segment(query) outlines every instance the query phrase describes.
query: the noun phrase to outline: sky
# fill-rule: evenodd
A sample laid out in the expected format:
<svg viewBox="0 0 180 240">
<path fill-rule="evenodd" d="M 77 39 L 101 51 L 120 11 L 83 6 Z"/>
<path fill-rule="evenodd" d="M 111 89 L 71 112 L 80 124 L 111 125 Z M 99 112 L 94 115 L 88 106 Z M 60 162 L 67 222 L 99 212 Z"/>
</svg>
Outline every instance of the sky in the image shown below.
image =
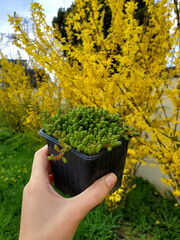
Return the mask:
<svg viewBox="0 0 180 240">
<path fill-rule="evenodd" d="M 51 25 L 52 20 L 54 16 L 57 16 L 58 9 L 61 7 L 66 8 L 70 6 L 73 1 L 74 0 L 0 0 L 0 37 L 4 34 L 13 33 L 13 30 L 8 21 L 8 14 L 12 16 L 13 16 L 15 11 L 20 17 L 26 18 L 30 17 L 30 3 L 33 2 L 37 2 L 41 3 L 45 11 L 46 19 L 48 25 Z M 7 39 L 4 38 L 4 42 L 0 42 L 0 47 L 2 50 L 4 54 L 11 58 L 15 58 L 16 55 L 17 57 L 17 49 L 9 43 L 7 43 Z M 26 57 L 26 55 L 23 56 Z"/>
</svg>

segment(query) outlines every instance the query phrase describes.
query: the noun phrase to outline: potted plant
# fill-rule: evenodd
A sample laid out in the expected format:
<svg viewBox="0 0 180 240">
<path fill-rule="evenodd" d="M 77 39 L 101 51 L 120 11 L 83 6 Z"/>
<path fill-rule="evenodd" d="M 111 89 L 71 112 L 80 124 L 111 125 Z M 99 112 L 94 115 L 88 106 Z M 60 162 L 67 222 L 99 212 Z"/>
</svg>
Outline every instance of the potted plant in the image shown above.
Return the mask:
<svg viewBox="0 0 180 240">
<path fill-rule="evenodd" d="M 121 185 L 129 139 L 133 136 L 139 135 L 135 129 L 126 127 L 122 118 L 117 114 L 112 114 L 102 108 L 97 108 L 89 106 L 85 107 L 79 107 L 72 109 L 66 114 L 62 114 L 60 108 L 55 116 L 51 116 L 45 111 L 43 114 L 43 128 L 38 133 L 47 139 L 50 157 L 48 157 L 51 161 L 51 165 L 55 187 L 63 193 L 74 196 L 80 193 L 84 190 L 100 177 L 110 172 L 114 172 L 117 176 L 117 183 L 111 191 L 112 192 L 118 189 Z"/>
</svg>

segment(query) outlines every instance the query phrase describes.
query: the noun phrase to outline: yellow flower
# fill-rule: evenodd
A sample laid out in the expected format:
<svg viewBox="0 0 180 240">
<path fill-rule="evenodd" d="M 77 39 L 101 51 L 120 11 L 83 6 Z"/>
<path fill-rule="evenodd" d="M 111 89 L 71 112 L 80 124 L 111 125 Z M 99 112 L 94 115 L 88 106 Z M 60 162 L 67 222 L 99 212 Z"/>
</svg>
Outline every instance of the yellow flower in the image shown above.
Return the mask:
<svg viewBox="0 0 180 240">
<path fill-rule="evenodd" d="M 180 195 L 180 190 L 179 189 L 175 189 L 173 193 L 175 193 L 173 194 L 179 197 Z"/>
<path fill-rule="evenodd" d="M 160 222 L 158 221 L 156 221 L 156 224 L 160 224 Z"/>
<path fill-rule="evenodd" d="M 136 188 L 136 184 L 134 184 L 133 186 L 132 184 L 132 189 L 135 189 Z"/>
<path fill-rule="evenodd" d="M 156 165 L 157 164 L 151 163 L 150 166 L 154 168 Z"/>
<path fill-rule="evenodd" d="M 114 197 L 114 201 L 116 202 L 120 202 L 121 200 L 121 196 L 120 196 L 116 194 Z"/>
<path fill-rule="evenodd" d="M 8 179 L 9 178 L 5 178 L 4 181 L 7 181 Z"/>
<path fill-rule="evenodd" d="M 142 166 L 147 166 L 147 163 L 145 161 L 141 160 L 142 164 Z"/>
<path fill-rule="evenodd" d="M 176 207 L 180 204 L 177 203 L 175 203 L 174 206 Z"/>
</svg>

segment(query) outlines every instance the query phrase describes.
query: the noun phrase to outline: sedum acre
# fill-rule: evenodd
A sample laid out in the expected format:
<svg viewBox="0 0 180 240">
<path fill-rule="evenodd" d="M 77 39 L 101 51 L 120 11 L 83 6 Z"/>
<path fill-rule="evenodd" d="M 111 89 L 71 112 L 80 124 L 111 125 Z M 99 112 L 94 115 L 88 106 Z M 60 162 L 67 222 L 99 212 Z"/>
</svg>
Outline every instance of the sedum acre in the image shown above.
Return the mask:
<svg viewBox="0 0 180 240">
<path fill-rule="evenodd" d="M 56 144 L 55 146 L 55 150 L 60 153 L 58 157 L 53 155 L 48 158 L 52 160 L 57 160 L 65 156 L 63 153 L 69 151 L 72 147 L 83 153 L 87 155 L 91 155 L 99 153 L 102 149 L 106 149 L 109 151 L 111 151 L 113 147 L 117 147 L 121 145 L 121 139 L 123 138 L 128 141 L 130 137 L 139 135 L 135 129 L 124 126 L 123 118 L 121 118 L 119 114 L 110 114 L 108 110 L 104 110 L 103 108 L 96 108 L 96 110 L 94 106 L 89 106 L 85 107 L 78 107 L 73 110 L 70 110 L 67 114 L 63 115 L 60 109 L 58 110 L 57 114 L 52 117 L 45 110 L 43 116 L 43 126 L 46 133 L 47 134 L 54 137 L 58 139 L 62 149 L 60 150 Z"/>
</svg>

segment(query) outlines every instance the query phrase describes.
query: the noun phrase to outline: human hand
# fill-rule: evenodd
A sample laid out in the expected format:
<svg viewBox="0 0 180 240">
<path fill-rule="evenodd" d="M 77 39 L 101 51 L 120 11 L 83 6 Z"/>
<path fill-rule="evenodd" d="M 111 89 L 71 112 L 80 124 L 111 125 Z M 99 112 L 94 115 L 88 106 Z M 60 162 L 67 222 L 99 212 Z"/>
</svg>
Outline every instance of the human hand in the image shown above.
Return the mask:
<svg viewBox="0 0 180 240">
<path fill-rule="evenodd" d="M 98 180 L 80 194 L 71 198 L 64 198 L 55 191 L 51 185 L 49 176 L 50 172 L 50 164 L 47 159 L 48 153 L 48 147 L 46 145 L 35 153 L 31 176 L 29 182 L 24 188 L 22 205 L 21 222 L 19 240 L 68 240 L 72 239 L 80 222 L 90 210 L 103 201 L 103 200 L 114 185 L 117 179 L 114 173 L 108 174 Z"/>
</svg>

